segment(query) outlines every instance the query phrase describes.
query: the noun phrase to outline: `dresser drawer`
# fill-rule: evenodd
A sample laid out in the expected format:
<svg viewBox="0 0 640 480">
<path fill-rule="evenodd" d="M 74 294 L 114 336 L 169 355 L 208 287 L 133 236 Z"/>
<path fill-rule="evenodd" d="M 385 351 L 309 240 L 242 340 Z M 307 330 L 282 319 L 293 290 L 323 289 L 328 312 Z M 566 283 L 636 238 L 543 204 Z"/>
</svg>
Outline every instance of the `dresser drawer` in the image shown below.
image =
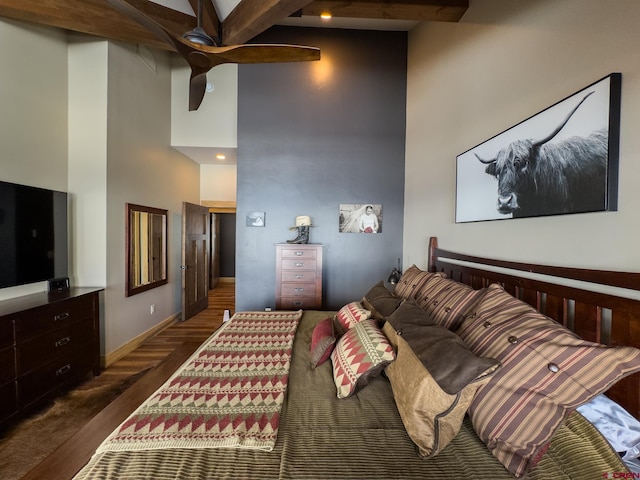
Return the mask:
<svg viewBox="0 0 640 480">
<path fill-rule="evenodd" d="M 57 388 L 68 382 L 81 378 L 87 371 L 87 365 L 91 363 L 92 359 L 92 346 L 88 343 L 82 350 L 62 356 L 55 361 L 47 364 L 24 375 L 18 379 L 18 393 L 19 405 L 21 408 L 35 401 Z"/>
<path fill-rule="evenodd" d="M 12 415 L 17 412 L 18 407 L 17 406 L 16 385 L 17 384 L 13 381 L 6 384 L 0 386 L 0 421 L 4 420 Z"/>
<path fill-rule="evenodd" d="M 26 341 L 16 347 L 17 354 L 18 374 L 22 375 L 46 362 L 54 360 L 77 350 L 81 350 L 87 343 L 91 344 L 93 336 L 93 326 L 91 320 L 85 320 L 75 323 L 67 327 L 53 331 Z"/>
<path fill-rule="evenodd" d="M 283 259 L 281 265 L 282 270 L 316 270 L 317 266 L 316 259 L 297 259 Z"/>
<path fill-rule="evenodd" d="M 317 309 L 322 308 L 318 301 L 316 297 L 281 297 L 280 302 L 281 302 L 279 308 L 285 310 L 312 309 Z"/>
<path fill-rule="evenodd" d="M 322 309 L 323 267 L 323 245 L 313 244 L 292 245 L 288 244 L 276 244 L 276 274 L 275 279 L 276 309 L 283 310 L 314 309 Z"/>
<path fill-rule="evenodd" d="M 283 248 L 280 250 L 280 254 L 283 259 L 288 258 L 294 258 L 313 259 L 317 258 L 317 249 L 313 248 L 299 248 L 292 247 L 290 248 Z"/>
<path fill-rule="evenodd" d="M 14 350 L 13 348 L 6 349 L 0 350 L 0 384 L 10 381 L 14 380 L 16 377 L 16 372 Z"/>
<path fill-rule="evenodd" d="M 316 293 L 316 283 L 282 283 L 280 292 L 282 297 L 302 297 L 311 296 L 315 297 Z"/>
<path fill-rule="evenodd" d="M 19 343 L 26 340 L 60 328 L 65 327 L 77 322 L 82 319 L 91 318 L 93 314 L 92 303 L 92 298 L 89 296 L 83 296 L 63 302 L 49 304 L 40 308 L 29 310 L 16 315 L 15 321 L 16 337 L 16 342 Z"/>
<path fill-rule="evenodd" d="M 281 274 L 281 282 L 298 283 L 315 283 L 318 278 L 318 271 L 292 270 L 283 270 Z"/>
</svg>

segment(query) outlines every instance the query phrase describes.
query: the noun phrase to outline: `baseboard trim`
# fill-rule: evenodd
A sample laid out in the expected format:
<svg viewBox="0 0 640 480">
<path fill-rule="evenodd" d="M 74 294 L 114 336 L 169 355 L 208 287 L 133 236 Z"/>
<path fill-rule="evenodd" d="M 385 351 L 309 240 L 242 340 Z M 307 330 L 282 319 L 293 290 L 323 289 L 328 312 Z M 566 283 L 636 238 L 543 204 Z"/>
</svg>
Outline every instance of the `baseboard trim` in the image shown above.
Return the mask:
<svg viewBox="0 0 640 480">
<path fill-rule="evenodd" d="M 230 284 L 235 283 L 235 277 L 219 277 L 219 283 L 221 283 Z"/>
<path fill-rule="evenodd" d="M 101 357 L 102 368 L 106 368 L 123 357 L 136 349 L 146 340 L 154 336 L 174 323 L 181 318 L 181 312 L 178 312 L 150 329 L 142 333 L 117 349 Z"/>
</svg>

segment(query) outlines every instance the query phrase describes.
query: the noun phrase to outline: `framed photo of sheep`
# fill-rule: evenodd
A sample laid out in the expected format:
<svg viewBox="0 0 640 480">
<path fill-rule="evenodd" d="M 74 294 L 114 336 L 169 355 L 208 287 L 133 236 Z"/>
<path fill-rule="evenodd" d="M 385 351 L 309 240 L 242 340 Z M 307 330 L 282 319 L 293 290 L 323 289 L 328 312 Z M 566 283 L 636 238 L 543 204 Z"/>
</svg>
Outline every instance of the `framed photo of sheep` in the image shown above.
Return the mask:
<svg viewBox="0 0 640 480">
<path fill-rule="evenodd" d="M 456 223 L 617 210 L 617 199 L 621 90 L 621 73 L 613 73 L 607 76 L 456 157 Z"/>
</svg>

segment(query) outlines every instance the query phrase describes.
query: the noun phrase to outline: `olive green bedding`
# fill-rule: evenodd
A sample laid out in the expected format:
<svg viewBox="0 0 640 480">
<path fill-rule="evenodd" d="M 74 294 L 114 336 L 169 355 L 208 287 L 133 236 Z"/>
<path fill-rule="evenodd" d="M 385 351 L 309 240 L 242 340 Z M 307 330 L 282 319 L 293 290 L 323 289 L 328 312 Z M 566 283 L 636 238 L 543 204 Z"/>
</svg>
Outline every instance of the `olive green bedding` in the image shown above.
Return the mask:
<svg viewBox="0 0 640 480">
<path fill-rule="evenodd" d="M 513 478 L 491 454 L 476 435 L 470 421 L 466 417 L 458 435 L 435 458 L 421 459 L 406 432 L 396 407 L 388 380 L 382 375 L 372 380 L 365 388 L 348 398 L 337 399 L 330 360 L 312 370 L 309 355 L 311 335 L 315 324 L 334 312 L 307 311 L 300 322 L 295 338 L 286 399 L 282 411 L 279 431 L 274 450 L 269 452 L 228 448 L 202 449 L 170 449 L 126 452 L 107 452 L 96 455 L 75 478 L 80 480 L 109 479 L 250 479 L 254 480 L 265 479 L 465 479 L 496 480 Z M 596 429 L 579 414 L 574 412 L 554 436 L 548 450 L 527 478 L 538 480 L 601 479 L 606 473 L 627 471 L 617 455 Z"/>
</svg>

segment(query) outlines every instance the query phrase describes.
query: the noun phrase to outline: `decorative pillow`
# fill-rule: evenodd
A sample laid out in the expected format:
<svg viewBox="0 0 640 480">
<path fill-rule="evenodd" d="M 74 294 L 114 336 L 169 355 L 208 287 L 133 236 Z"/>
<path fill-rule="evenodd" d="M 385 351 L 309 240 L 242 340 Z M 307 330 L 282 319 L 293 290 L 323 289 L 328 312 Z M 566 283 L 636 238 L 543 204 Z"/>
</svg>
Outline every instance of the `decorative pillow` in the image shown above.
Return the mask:
<svg viewBox="0 0 640 480">
<path fill-rule="evenodd" d="M 500 363 L 493 358 L 480 358 L 473 353 L 456 334 L 437 324 L 414 301 L 406 301 L 387 319 L 397 334 L 401 336 L 441 388 L 448 394 L 456 394 L 466 386 L 489 372 L 494 372 Z"/>
<path fill-rule="evenodd" d="M 435 278 L 417 292 L 415 298 L 416 302 L 436 323 L 454 331 L 458 328 L 464 320 L 466 315 L 472 312 L 474 308 L 485 294 L 486 289 L 475 290 L 471 287 L 462 283 L 446 278 Z"/>
<path fill-rule="evenodd" d="M 432 343 L 427 347 L 445 354 L 449 360 L 456 364 L 452 370 L 476 370 L 475 362 L 486 369 L 476 376 L 468 377 L 465 384 L 457 392 L 447 393 L 431 374 L 432 366 L 423 364 L 404 337 L 404 331 L 396 332 L 389 321 L 382 328 L 393 347 L 397 350 L 396 360 L 385 368 L 385 372 L 391 384 L 395 402 L 408 435 L 417 446 L 419 455 L 425 458 L 436 456 L 456 436 L 460 429 L 467 409 L 479 387 L 488 381 L 490 377 L 499 367 L 499 363 L 490 359 L 482 359 L 468 352 L 460 340 L 452 332 L 440 326 L 423 327 L 425 337 L 430 337 L 428 330 L 434 330 L 440 335 L 435 335 Z M 457 341 L 449 342 L 449 347 L 455 346 L 453 350 L 448 350 L 445 344 L 438 345 L 438 337 L 456 337 Z M 464 360 L 455 354 L 461 352 L 469 353 Z M 464 362 L 469 362 L 469 369 L 464 366 Z"/>
<path fill-rule="evenodd" d="M 373 378 L 378 375 L 384 368 L 395 359 L 395 353 L 385 336 L 377 326 L 375 320 L 363 320 L 345 333 L 340 339 L 331 355 L 333 366 L 333 375 L 338 398 L 346 398 L 362 388 Z"/>
<path fill-rule="evenodd" d="M 469 410 L 474 428 L 496 458 L 516 477 L 523 476 L 532 469 L 548 447 L 548 443 L 556 430 L 574 409 L 606 390 L 621 378 L 640 370 L 640 350 L 630 347 L 611 347 L 582 340 L 573 333 L 553 320 L 539 313 L 527 304 L 509 295 L 497 284 L 492 284 L 473 314 L 464 321 L 457 333 L 475 354 L 495 358 L 503 364 L 502 369 L 478 390 Z"/>
<path fill-rule="evenodd" d="M 362 300 L 362 304 L 367 310 L 371 311 L 371 317 L 381 321 L 383 321 L 392 313 L 396 310 L 402 301 L 402 299 L 396 296 L 386 288 L 383 281 L 380 281 L 369 290 L 364 296 Z"/>
<path fill-rule="evenodd" d="M 340 308 L 335 317 L 335 325 L 341 335 L 361 321 L 368 319 L 371 315 L 370 311 L 364 308 L 360 302 L 352 302 Z"/>
<path fill-rule="evenodd" d="M 445 274 L 440 272 L 434 273 L 421 270 L 415 264 L 405 270 L 395 288 L 395 295 L 403 299 L 412 299 L 424 289 L 431 280 L 442 278 L 446 278 Z"/>
<path fill-rule="evenodd" d="M 313 331 L 312 335 L 310 351 L 311 368 L 315 369 L 319 365 L 328 360 L 334 347 L 336 340 L 334 333 L 334 327 L 332 318 L 328 317 L 318 322 Z"/>
</svg>

